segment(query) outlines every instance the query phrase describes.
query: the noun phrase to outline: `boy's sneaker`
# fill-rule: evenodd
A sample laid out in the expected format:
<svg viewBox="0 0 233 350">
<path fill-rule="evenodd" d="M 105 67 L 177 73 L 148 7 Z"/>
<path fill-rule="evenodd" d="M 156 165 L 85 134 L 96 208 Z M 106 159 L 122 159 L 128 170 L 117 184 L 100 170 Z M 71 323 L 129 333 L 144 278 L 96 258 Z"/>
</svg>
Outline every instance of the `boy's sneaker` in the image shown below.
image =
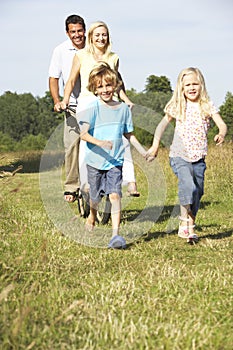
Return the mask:
<svg viewBox="0 0 233 350">
<path fill-rule="evenodd" d="M 115 235 L 110 241 L 108 247 L 108 248 L 115 249 L 125 249 L 126 247 L 126 243 L 125 239 L 121 236 L 119 235 Z"/>
<path fill-rule="evenodd" d="M 191 244 L 194 244 L 198 242 L 198 236 L 194 233 L 192 234 L 190 234 L 187 239 L 187 242 Z"/>
</svg>

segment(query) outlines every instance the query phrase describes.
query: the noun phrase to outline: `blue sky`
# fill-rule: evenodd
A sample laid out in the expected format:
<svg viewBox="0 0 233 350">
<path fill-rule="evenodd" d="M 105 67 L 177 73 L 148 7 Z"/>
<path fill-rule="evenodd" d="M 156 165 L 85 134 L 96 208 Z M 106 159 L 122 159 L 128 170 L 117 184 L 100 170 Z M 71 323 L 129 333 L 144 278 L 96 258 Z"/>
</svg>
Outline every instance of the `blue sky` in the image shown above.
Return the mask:
<svg viewBox="0 0 233 350">
<path fill-rule="evenodd" d="M 220 106 L 224 101 L 227 91 L 233 92 L 233 0 L 197 0 L 192 2 L 185 0 L 145 0 L 141 1 L 131 0 L 105 1 L 49 0 L 0 0 L 0 27 L 1 31 L 0 42 L 1 49 L 0 82 L 0 96 L 7 90 L 19 93 L 30 92 L 35 96 L 43 96 L 48 89 L 48 68 L 53 48 L 66 38 L 64 23 L 67 16 L 75 13 L 81 15 L 86 21 L 87 27 L 96 20 L 104 20 L 109 27 L 113 45 L 112 49 L 120 56 L 120 69 L 127 89 L 135 88 L 138 92 L 144 89 L 147 77 L 153 74 L 158 76 L 165 75 L 170 81 L 173 89 L 176 83 L 177 76 L 182 69 L 189 66 L 199 67 L 205 76 L 208 91 L 210 96 L 216 105 Z"/>
</svg>

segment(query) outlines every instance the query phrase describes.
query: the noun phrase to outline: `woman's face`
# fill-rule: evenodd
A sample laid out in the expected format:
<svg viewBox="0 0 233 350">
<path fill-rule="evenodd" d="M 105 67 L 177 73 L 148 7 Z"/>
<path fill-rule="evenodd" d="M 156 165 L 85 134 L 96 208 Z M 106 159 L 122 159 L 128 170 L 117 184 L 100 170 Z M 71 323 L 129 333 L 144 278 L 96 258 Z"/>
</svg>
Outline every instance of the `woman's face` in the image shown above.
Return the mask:
<svg viewBox="0 0 233 350">
<path fill-rule="evenodd" d="M 101 50 L 105 49 L 108 44 L 108 33 L 107 29 L 103 26 L 97 27 L 99 28 L 94 29 L 92 37 L 93 45 L 97 48 Z"/>
</svg>

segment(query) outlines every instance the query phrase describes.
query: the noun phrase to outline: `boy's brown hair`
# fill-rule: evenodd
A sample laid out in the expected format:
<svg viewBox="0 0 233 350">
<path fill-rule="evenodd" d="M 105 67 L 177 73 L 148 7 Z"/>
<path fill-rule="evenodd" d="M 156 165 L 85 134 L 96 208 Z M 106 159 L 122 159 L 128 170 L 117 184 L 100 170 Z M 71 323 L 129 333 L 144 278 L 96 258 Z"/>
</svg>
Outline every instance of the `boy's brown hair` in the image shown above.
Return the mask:
<svg viewBox="0 0 233 350">
<path fill-rule="evenodd" d="M 88 86 L 87 85 L 88 90 L 92 92 L 94 94 L 96 94 L 96 89 L 99 83 L 103 79 L 110 83 L 115 87 L 115 91 L 117 91 L 122 84 L 118 76 L 118 73 L 113 70 L 106 62 L 100 62 L 100 64 L 99 65 L 94 67 L 90 73 L 89 77 Z"/>
</svg>

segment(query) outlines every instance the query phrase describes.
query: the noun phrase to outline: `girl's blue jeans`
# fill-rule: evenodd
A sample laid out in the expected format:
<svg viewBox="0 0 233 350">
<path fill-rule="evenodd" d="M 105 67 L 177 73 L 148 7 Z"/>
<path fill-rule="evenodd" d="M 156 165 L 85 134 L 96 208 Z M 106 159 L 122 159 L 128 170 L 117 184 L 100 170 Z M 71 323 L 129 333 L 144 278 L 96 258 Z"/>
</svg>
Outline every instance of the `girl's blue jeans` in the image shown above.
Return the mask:
<svg viewBox="0 0 233 350">
<path fill-rule="evenodd" d="M 201 159 L 196 162 L 188 162 L 183 159 L 179 157 L 170 157 L 170 164 L 174 173 L 178 179 L 178 193 L 180 204 L 181 206 L 189 205 L 194 216 L 196 215 L 200 206 L 200 202 L 201 198 L 204 193 L 204 175 L 206 168 L 206 164 L 204 158 Z"/>
</svg>

